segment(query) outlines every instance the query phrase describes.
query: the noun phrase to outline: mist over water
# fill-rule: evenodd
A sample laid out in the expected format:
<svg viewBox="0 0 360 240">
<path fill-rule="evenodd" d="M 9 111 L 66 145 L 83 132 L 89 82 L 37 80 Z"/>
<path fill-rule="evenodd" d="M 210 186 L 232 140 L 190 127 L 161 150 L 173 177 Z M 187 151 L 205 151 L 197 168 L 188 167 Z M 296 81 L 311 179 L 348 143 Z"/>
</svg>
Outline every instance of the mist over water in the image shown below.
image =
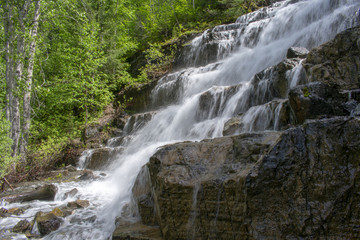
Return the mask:
<svg viewBox="0 0 360 240">
<path fill-rule="evenodd" d="M 133 208 L 131 191 L 136 178 L 142 167 L 157 150 L 161 146 L 181 141 L 195 141 L 222 136 L 224 125 L 230 118 L 242 114 L 244 131 L 277 130 L 278 115 L 282 107 L 282 100 L 277 100 L 268 92 L 269 78 L 265 78 L 258 81 L 253 77 L 256 73 L 275 65 L 284 59 L 288 48 L 293 46 L 311 48 L 331 39 L 338 33 L 355 23 L 354 15 L 360 4 L 357 0 L 310 0 L 298 1 L 290 0 L 276 3 L 271 7 L 265 8 L 241 17 L 234 24 L 217 26 L 194 39 L 185 56 L 187 64 L 184 69 L 172 73 L 162 78 L 152 92 L 152 105 L 149 111 L 156 110 L 148 122 L 135 122 L 136 128 L 127 139 L 124 150 L 110 165 L 107 171 L 108 177 L 102 181 L 75 183 L 63 183 L 58 185 L 60 190 L 55 202 L 36 203 L 48 208 L 67 203 L 71 199 L 61 200 L 64 193 L 76 187 L 79 191 L 80 199 L 90 200 L 91 207 L 78 211 L 72 218 L 85 218 L 97 215 L 96 221 L 90 223 L 86 222 L 66 221 L 63 227 L 47 236 L 43 239 L 105 239 L 111 235 L 115 227 L 115 217 L 131 219 L 137 216 L 124 211 Z M 217 44 L 216 58 L 204 58 L 205 45 L 208 44 L 209 34 L 213 37 L 211 44 Z M 301 69 L 300 65 L 287 74 L 290 88 L 296 86 Z M 91 151 L 87 151 L 81 161 L 82 167 L 87 167 L 85 162 Z M 114 140 L 109 142 L 109 147 L 117 147 Z M 35 210 L 29 210 L 26 214 L 35 214 Z M 267 76 L 271 77 L 271 70 L 268 70 Z M 12 203 L 11 207 L 18 206 Z"/>
</svg>

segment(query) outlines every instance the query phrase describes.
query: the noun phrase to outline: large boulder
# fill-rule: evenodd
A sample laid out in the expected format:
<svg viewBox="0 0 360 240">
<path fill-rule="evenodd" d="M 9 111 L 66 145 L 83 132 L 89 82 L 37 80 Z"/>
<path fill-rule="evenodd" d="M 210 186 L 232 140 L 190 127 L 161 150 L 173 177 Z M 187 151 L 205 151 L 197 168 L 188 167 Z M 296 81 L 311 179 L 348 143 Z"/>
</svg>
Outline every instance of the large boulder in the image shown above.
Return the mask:
<svg viewBox="0 0 360 240">
<path fill-rule="evenodd" d="M 258 239 L 292 239 L 300 236 L 304 239 L 351 239 L 359 236 L 358 228 L 354 226 L 359 223 L 360 217 L 359 207 L 360 202 L 359 189 L 360 169 L 358 168 L 360 161 L 360 119 L 340 118 L 335 118 L 309 122 L 300 127 L 295 128 L 285 132 L 277 143 L 262 160 L 260 164 L 246 177 L 246 182 L 244 186 L 246 194 L 246 224 L 249 234 Z"/>
<path fill-rule="evenodd" d="M 122 151 L 122 149 L 114 148 L 98 148 L 92 150 L 92 154 L 88 156 L 86 160 L 85 167 L 86 169 L 97 170 L 101 170 L 105 168 L 110 162 L 111 164 L 112 159 L 114 159 L 116 155 Z"/>
<path fill-rule="evenodd" d="M 346 110 L 344 104 L 349 100 L 348 94 L 341 93 L 339 90 L 326 84 L 319 82 L 312 83 L 298 86 L 290 90 L 289 95 L 289 102 L 298 123 L 303 123 L 307 119 L 312 119 L 336 116 L 349 115 L 349 111 Z"/>
<path fill-rule="evenodd" d="M 56 212 L 51 212 L 45 213 L 40 211 L 40 212 L 37 213 L 35 217 L 35 221 L 37 224 L 38 229 L 40 234 L 43 236 L 47 235 L 48 234 L 53 231 L 57 230 L 61 225 L 64 221 L 61 217 L 57 216 L 56 217 Z"/>
<path fill-rule="evenodd" d="M 33 191 L 19 194 L 15 195 L 11 195 L 5 197 L 2 199 L 8 202 L 26 202 L 35 200 L 46 201 L 53 201 L 55 197 L 57 191 L 57 187 L 55 185 L 51 184 L 46 184 L 46 185 L 39 187 Z"/>
<path fill-rule="evenodd" d="M 166 146 L 152 156 L 148 165 L 153 192 L 152 197 L 154 204 L 154 211 L 148 211 L 151 215 L 155 210 L 157 221 L 161 228 L 162 233 L 165 239 L 189 239 L 194 234 L 198 237 L 206 238 L 229 239 L 232 235 L 232 216 L 228 214 L 228 210 L 238 212 L 240 218 L 243 214 L 242 210 L 244 206 L 243 192 L 241 188 L 248 173 L 266 153 L 267 149 L 278 140 L 279 133 L 275 132 L 244 134 L 232 137 L 226 137 L 194 143 L 187 142 Z M 216 228 L 221 229 L 222 235 L 213 234 Z M 144 222 L 152 216 L 141 215 Z M 226 209 L 228 203 L 232 208 Z M 226 212 L 218 215 L 221 210 Z M 226 195 L 226 202 L 222 198 Z"/>
<path fill-rule="evenodd" d="M 328 85 L 343 89 L 353 89 L 360 88 L 360 26 L 357 27 L 347 30 L 337 35 L 334 40 L 330 41 L 311 51 L 303 63 L 303 65 L 306 70 L 309 82 L 319 81 Z"/>
<path fill-rule="evenodd" d="M 148 165 L 151 184 L 151 195 L 156 218 L 165 239 L 292 239 L 300 236 L 304 239 L 348 239 L 359 234 L 354 226 L 360 221 L 359 198 L 360 162 L 360 119 L 338 117 L 337 118 L 312 121 L 298 127 L 289 129 L 280 135 L 276 132 L 244 134 L 192 143 L 188 142 L 165 146 L 152 156 Z"/>
</svg>

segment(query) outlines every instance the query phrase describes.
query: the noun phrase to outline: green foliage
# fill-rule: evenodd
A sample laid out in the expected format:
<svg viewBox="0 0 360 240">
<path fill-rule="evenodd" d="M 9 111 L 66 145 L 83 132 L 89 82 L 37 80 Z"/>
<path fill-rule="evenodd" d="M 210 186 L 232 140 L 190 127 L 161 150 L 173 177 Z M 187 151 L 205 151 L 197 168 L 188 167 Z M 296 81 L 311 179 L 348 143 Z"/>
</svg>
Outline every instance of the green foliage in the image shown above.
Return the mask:
<svg viewBox="0 0 360 240">
<path fill-rule="evenodd" d="M 9 171 L 11 166 L 16 164 L 17 159 L 12 157 L 12 140 L 8 135 L 10 128 L 10 124 L 6 119 L 3 113 L 1 113 L 0 116 L 0 177 L 4 177 Z"/>
<path fill-rule="evenodd" d="M 53 162 L 57 160 L 60 155 L 61 151 L 63 150 L 66 145 L 68 139 L 65 137 L 48 137 L 45 142 L 44 140 L 41 144 L 33 145 L 32 144 L 32 149 L 30 149 L 31 153 L 28 160 L 29 160 L 28 164 L 33 165 L 31 166 L 36 166 L 36 168 L 41 168 L 52 164 L 50 163 Z"/>
</svg>

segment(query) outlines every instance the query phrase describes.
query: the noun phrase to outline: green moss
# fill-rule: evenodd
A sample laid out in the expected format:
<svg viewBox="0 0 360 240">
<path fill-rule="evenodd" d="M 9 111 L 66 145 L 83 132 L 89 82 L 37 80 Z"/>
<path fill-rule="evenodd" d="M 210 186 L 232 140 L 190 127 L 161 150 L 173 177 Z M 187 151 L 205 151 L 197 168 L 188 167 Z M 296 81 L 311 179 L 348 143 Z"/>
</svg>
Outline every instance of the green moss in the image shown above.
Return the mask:
<svg viewBox="0 0 360 240">
<path fill-rule="evenodd" d="M 310 95 L 309 89 L 306 87 L 304 87 L 303 90 L 304 97 L 309 97 Z"/>
</svg>

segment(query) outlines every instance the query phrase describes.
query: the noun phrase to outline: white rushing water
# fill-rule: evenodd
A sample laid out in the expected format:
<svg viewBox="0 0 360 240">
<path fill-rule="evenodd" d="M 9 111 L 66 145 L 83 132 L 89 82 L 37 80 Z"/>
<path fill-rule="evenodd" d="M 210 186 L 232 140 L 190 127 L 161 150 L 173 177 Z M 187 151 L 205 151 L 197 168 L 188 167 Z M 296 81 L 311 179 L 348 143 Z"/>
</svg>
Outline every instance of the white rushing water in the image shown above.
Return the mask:
<svg viewBox="0 0 360 240">
<path fill-rule="evenodd" d="M 55 207 L 62 206 L 75 199 L 90 200 L 90 208 L 79 210 L 73 215 L 67 217 L 61 228 L 43 239 L 106 239 L 110 237 L 115 227 L 115 217 L 129 217 L 123 210 L 131 205 L 131 191 L 136 178 L 142 167 L 157 150 L 163 145 L 186 140 L 194 141 L 222 136 L 224 125 L 229 119 L 240 114 L 243 122 L 243 131 L 259 131 L 277 129 L 279 124 L 278 116 L 283 106 L 283 100 L 269 92 L 271 81 L 271 67 L 283 60 L 289 47 L 294 46 L 312 48 L 332 38 L 339 32 L 356 23 L 353 16 L 360 5 L 358 0 L 307 0 L 299 1 L 289 0 L 276 3 L 272 6 L 241 17 L 233 24 L 219 26 L 207 31 L 193 41 L 186 53 L 187 68 L 170 74 L 160 80 L 152 93 L 153 104 L 152 109 L 159 110 L 146 115 L 138 115 L 131 118 L 123 131 L 131 136 L 109 140 L 108 147 L 114 148 L 121 144 L 126 148 L 118 155 L 106 172 L 108 176 L 101 181 L 58 184 L 59 192 L 54 202 L 38 202 L 23 204 L 3 204 L 5 208 L 30 206 L 20 218 L 0 219 L 0 230 L 11 228 L 21 219 L 33 217 L 37 211 L 50 211 Z M 300 65 L 287 73 L 289 88 L 299 83 Z M 94 151 L 87 150 L 80 161 L 80 167 L 86 167 L 86 161 Z M 76 187 L 79 191 L 76 196 L 64 199 L 64 194 Z M 209 44 L 216 46 L 211 58 L 206 51 Z M 253 75 L 265 69 L 262 79 L 256 79 Z M 17 239 L 26 239 L 23 235 L 18 235 Z"/>
</svg>

